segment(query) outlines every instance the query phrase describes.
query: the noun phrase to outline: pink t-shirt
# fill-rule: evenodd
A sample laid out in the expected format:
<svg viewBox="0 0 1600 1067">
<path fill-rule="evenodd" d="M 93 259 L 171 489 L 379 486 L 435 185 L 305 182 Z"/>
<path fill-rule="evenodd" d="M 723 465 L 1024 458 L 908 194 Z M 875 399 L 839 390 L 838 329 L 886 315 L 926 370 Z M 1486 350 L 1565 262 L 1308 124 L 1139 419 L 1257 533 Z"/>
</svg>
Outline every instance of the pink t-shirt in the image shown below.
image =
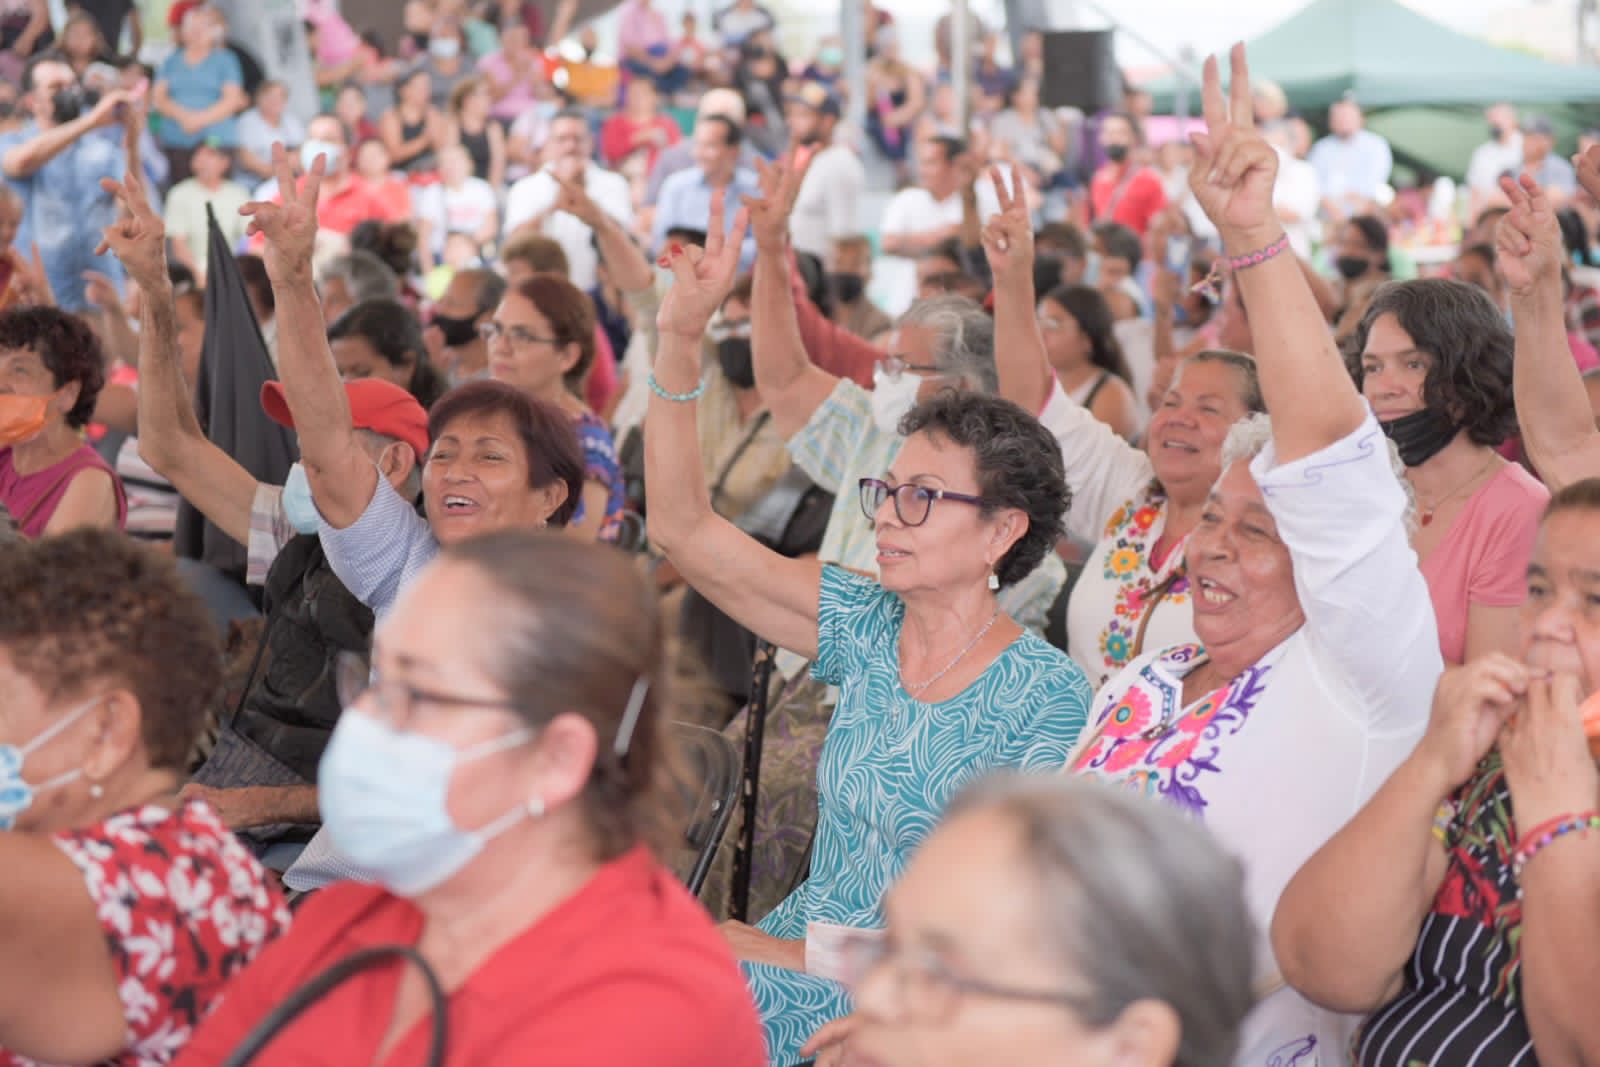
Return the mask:
<svg viewBox="0 0 1600 1067">
<path fill-rule="evenodd" d="M 586 380 L 585 401 L 593 411 L 604 414 L 608 411 L 608 406 L 617 391 L 619 383 L 617 362 L 613 348 L 604 329 L 597 325 L 595 330 L 596 352 Z"/>
<path fill-rule="evenodd" d="M 1469 500 L 1437 547 L 1421 567 L 1435 609 L 1443 656 L 1449 663 L 1461 663 L 1464 657 L 1469 604 L 1506 608 L 1522 604 L 1526 595 L 1526 569 L 1532 553 L 1540 519 L 1550 496 L 1548 490 L 1521 466 L 1510 462 Z"/>
<path fill-rule="evenodd" d="M 302 0 L 302 18 L 317 27 L 318 49 L 316 60 L 319 66 L 332 67 L 344 64 L 355 56 L 362 43 L 359 36 L 342 16 L 334 0 Z"/>
<path fill-rule="evenodd" d="M 660 11 L 646 6 L 644 0 L 632 0 L 624 8 L 619 17 L 619 46 L 625 53 L 632 50 L 647 51 L 652 48 L 667 45 L 670 40 L 666 19 Z"/>
</svg>

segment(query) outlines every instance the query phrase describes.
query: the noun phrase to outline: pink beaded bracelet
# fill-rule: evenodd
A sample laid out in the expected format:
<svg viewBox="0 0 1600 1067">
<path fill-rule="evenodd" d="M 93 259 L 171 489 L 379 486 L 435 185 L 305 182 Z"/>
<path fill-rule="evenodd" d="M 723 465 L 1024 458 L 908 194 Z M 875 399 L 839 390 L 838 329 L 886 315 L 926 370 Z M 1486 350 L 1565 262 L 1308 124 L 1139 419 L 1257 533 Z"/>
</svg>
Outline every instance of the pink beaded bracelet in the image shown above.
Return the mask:
<svg viewBox="0 0 1600 1067">
<path fill-rule="evenodd" d="M 1540 824 L 1520 840 L 1512 856 L 1512 867 L 1514 876 L 1520 878 L 1528 862 L 1541 850 L 1560 837 L 1573 832 L 1583 834 L 1600 829 L 1600 813 L 1590 811 L 1562 817 Z"/>
<path fill-rule="evenodd" d="M 1259 250 L 1229 259 L 1229 266 L 1234 272 L 1257 266 L 1279 255 L 1289 248 L 1289 239 L 1286 231 L 1273 243 Z"/>
</svg>

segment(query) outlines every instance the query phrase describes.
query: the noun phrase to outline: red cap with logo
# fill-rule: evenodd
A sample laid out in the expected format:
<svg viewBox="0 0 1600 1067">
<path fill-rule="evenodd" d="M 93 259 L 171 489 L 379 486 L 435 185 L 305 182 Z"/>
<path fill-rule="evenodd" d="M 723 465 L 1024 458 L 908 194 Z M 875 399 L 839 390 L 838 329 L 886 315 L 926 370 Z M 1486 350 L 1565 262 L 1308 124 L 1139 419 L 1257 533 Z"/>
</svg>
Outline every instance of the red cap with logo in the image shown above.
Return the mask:
<svg viewBox="0 0 1600 1067">
<path fill-rule="evenodd" d="M 411 445 L 420 463 L 427 456 L 429 445 L 428 416 L 420 403 L 407 391 L 387 381 L 369 378 L 345 383 L 354 427 L 397 439 Z M 262 384 L 261 401 L 264 410 L 273 420 L 291 429 L 295 427 L 280 381 L 270 381 Z"/>
</svg>

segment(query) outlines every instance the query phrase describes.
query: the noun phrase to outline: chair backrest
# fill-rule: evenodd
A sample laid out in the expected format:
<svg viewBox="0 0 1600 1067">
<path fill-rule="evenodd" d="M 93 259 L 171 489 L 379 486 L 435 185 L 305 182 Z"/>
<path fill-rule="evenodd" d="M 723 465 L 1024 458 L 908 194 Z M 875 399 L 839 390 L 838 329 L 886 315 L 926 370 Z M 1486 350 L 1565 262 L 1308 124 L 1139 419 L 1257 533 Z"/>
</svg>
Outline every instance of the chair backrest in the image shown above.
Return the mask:
<svg viewBox="0 0 1600 1067">
<path fill-rule="evenodd" d="M 681 756 L 685 775 L 685 798 L 688 815 L 683 842 L 692 856 L 683 879 L 691 893 L 698 894 L 706 879 L 735 809 L 741 778 L 740 752 L 729 739 L 719 732 L 696 724 L 674 722 L 670 732 Z"/>
<path fill-rule="evenodd" d="M 647 533 L 645 519 L 638 513 L 631 510 L 625 510 L 621 513 L 619 531 L 615 546 L 628 553 L 640 553 L 647 545 Z"/>
</svg>

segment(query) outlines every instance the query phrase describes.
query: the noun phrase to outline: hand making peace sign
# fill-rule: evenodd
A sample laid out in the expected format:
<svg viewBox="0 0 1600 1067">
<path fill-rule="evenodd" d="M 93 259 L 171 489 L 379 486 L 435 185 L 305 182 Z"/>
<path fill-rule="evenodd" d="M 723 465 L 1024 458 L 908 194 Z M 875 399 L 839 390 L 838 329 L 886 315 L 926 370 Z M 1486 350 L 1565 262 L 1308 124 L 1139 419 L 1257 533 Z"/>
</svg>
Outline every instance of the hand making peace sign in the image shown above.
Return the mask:
<svg viewBox="0 0 1600 1067">
<path fill-rule="evenodd" d="M 983 229 L 982 242 L 991 271 L 997 284 L 1025 273 L 1031 280 L 1034 258 L 1032 225 L 1020 176 L 1014 168 L 1011 175 L 1015 184 L 1010 191 L 999 168 L 992 167 L 989 174 L 1001 209 L 991 217 Z"/>
<path fill-rule="evenodd" d="M 1278 167 L 1278 155 L 1256 129 L 1245 47 L 1236 43 L 1231 52 L 1231 80 L 1229 96 L 1223 94 L 1216 57 L 1207 57 L 1203 77 L 1203 110 L 1208 132 L 1192 137 L 1198 158 L 1190 171 L 1191 190 L 1232 251 L 1240 252 L 1254 249 L 1276 238 L 1282 227 L 1273 208 L 1273 189 Z"/>
<path fill-rule="evenodd" d="M 741 247 L 749 222 L 749 210 L 741 206 L 736 215 L 731 234 L 725 234 L 724 212 L 725 190 L 717 189 L 712 195 L 704 250 L 673 241 L 658 262 L 672 271 L 674 279 L 663 300 L 657 320 L 660 333 L 700 340 L 710 320 L 731 290 L 738 275 Z"/>
<path fill-rule="evenodd" d="M 297 188 L 288 154 L 281 143 L 274 143 L 272 151 L 273 166 L 278 185 L 279 203 L 252 201 L 241 208 L 239 213 L 252 218 L 247 231 L 250 236 L 261 234 L 266 241 L 262 257 L 272 282 L 302 281 L 310 278 L 312 258 L 318 226 L 317 209 L 320 186 L 326 171 L 327 156 L 319 155 L 304 178 L 303 184 Z"/>
</svg>

